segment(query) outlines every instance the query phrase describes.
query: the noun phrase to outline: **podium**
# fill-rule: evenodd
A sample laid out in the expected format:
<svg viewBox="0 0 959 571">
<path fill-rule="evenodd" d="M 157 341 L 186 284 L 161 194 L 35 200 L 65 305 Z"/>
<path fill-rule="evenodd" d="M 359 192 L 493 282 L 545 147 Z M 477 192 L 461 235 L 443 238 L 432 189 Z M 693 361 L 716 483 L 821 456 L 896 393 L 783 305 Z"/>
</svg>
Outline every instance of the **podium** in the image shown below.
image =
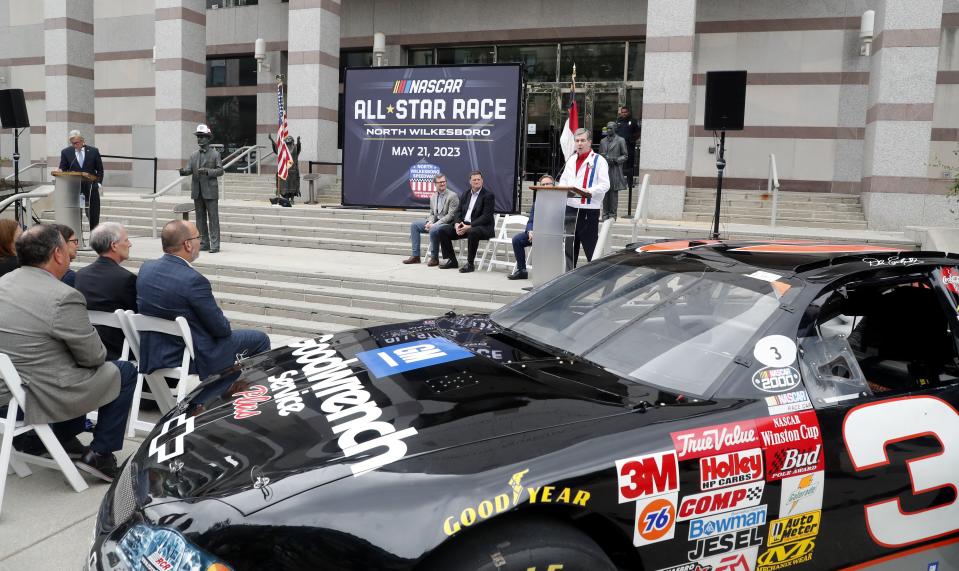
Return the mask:
<svg viewBox="0 0 959 571">
<path fill-rule="evenodd" d="M 69 171 L 55 171 L 50 174 L 55 177 L 54 207 L 56 223 L 68 226 L 76 232 L 82 247 L 84 243 L 82 227 L 82 216 L 80 200 L 81 194 L 80 190 L 82 182 L 96 182 L 96 177 L 88 173 Z"/>
<path fill-rule="evenodd" d="M 533 286 L 538 286 L 549 281 L 565 272 L 565 217 L 567 197 L 585 195 L 576 187 L 542 186 L 534 185 L 529 188 L 536 191 L 535 210 L 533 228 L 533 248 L 531 256 Z"/>
</svg>

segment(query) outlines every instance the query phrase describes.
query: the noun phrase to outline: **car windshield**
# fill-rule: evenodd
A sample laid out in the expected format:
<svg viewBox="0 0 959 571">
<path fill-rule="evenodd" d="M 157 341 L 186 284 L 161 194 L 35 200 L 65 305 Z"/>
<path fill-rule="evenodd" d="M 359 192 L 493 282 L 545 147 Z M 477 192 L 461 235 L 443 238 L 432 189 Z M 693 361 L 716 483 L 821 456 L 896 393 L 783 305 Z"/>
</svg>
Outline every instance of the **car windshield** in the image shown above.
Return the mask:
<svg viewBox="0 0 959 571">
<path fill-rule="evenodd" d="M 491 317 L 497 324 L 541 343 L 572 353 L 620 375 L 676 393 L 705 397 L 738 355 L 751 356 L 752 348 L 749 342 L 780 305 L 779 297 L 791 286 L 766 272 L 734 273 L 728 265 L 685 255 L 648 254 L 640 256 L 625 254 L 604 259 L 564 275 L 542 288 L 495 312 Z"/>
</svg>

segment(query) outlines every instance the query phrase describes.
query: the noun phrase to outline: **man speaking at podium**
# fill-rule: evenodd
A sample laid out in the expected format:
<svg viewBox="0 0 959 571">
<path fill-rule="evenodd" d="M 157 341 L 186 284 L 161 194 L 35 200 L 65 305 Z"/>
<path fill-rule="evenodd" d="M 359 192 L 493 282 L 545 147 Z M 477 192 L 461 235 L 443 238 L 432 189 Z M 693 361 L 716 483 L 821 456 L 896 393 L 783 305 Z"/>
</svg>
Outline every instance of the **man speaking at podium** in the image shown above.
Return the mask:
<svg viewBox="0 0 959 571">
<path fill-rule="evenodd" d="M 587 260 L 591 261 L 598 238 L 599 218 L 604 196 L 610 187 L 607 161 L 591 149 L 592 136 L 590 131 L 580 128 L 574 134 L 575 153 L 567 159 L 558 186 L 568 186 L 577 188 L 585 193 L 583 197 L 577 196 L 568 198 L 566 209 L 566 270 L 575 269 L 581 244 L 585 250 Z"/>
<path fill-rule="evenodd" d="M 100 202 L 99 187 L 103 180 L 104 170 L 101 156 L 97 148 L 85 145 L 84 137 L 77 129 L 69 132 L 68 138 L 71 146 L 61 150 L 59 171 L 85 172 L 96 176 L 96 182 L 81 181 L 81 192 L 85 200 L 90 231 L 99 224 Z"/>
</svg>

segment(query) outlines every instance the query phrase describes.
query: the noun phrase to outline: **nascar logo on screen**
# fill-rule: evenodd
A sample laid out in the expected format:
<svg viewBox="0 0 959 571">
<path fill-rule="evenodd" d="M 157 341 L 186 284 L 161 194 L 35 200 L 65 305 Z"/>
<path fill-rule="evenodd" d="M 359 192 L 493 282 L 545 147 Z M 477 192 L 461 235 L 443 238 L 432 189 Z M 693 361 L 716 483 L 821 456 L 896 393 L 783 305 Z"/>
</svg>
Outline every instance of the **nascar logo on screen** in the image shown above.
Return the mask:
<svg viewBox="0 0 959 571">
<path fill-rule="evenodd" d="M 355 356 L 367 367 L 370 374 L 377 378 L 380 378 L 399 373 L 472 357 L 473 353 L 444 338 L 432 338 L 425 340 L 411 342 L 359 353 Z"/>
</svg>

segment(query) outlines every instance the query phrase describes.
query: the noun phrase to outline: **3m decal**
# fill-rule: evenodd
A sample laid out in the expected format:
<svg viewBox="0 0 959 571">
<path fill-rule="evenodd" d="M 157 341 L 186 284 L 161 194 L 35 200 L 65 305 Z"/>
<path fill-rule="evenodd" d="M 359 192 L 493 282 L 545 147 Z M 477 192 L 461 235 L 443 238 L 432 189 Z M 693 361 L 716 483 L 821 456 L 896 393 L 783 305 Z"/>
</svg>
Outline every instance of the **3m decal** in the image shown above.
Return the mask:
<svg viewBox="0 0 959 571">
<path fill-rule="evenodd" d="M 797 347 L 795 341 L 783 335 L 770 335 L 759 340 L 754 347 L 753 354 L 757 361 L 768 367 L 786 367 L 795 363 L 797 352 Z M 777 279 L 781 276 L 777 276 L 773 279 Z"/>
<path fill-rule="evenodd" d="M 148 456 L 157 455 L 157 462 L 161 463 L 181 455 L 184 451 L 184 442 L 186 437 L 194 431 L 194 416 L 187 417 L 185 413 L 168 420 L 162 425 L 160 433 L 150 441 Z M 173 438 L 166 438 L 170 433 L 176 431 L 177 433 Z M 182 431 L 177 430 L 180 426 L 184 427 Z M 164 440 L 164 444 L 159 444 L 160 440 Z M 172 443 L 172 449 L 167 447 Z"/>
<path fill-rule="evenodd" d="M 697 540 L 694 544 L 693 549 L 688 552 L 689 560 L 699 560 L 751 547 L 757 547 L 762 544 L 762 537 L 759 528 L 753 528 Z"/>
<path fill-rule="evenodd" d="M 807 539 L 799 541 L 780 545 L 768 549 L 757 558 L 757 571 L 775 571 L 787 567 L 801 563 L 805 563 L 812 560 L 815 543 L 814 539 Z"/>
<path fill-rule="evenodd" d="M 239 420 L 259 415 L 261 411 L 258 410 L 259 403 L 265 402 L 271 400 L 266 386 L 260 385 L 253 385 L 244 390 L 231 395 L 237 399 L 233 401 L 234 414 L 233 418 Z"/>
<path fill-rule="evenodd" d="M 762 450 L 757 448 L 703 458 L 699 458 L 700 470 L 700 489 L 704 491 L 722 487 L 754 481 L 763 478 L 763 469 Z"/>
<path fill-rule="evenodd" d="M 767 479 L 771 481 L 823 469 L 824 461 L 822 450 L 821 432 L 815 412 L 809 411 L 776 416 L 756 421 L 765 452 Z"/>
<path fill-rule="evenodd" d="M 526 469 L 512 475 L 507 484 L 508 491 L 497 495 L 492 498 L 482 500 L 475 505 L 463 509 L 459 514 L 450 516 L 445 519 L 443 525 L 443 531 L 448 536 L 455 534 L 465 527 L 469 527 L 492 516 L 511 509 L 527 499 L 530 504 L 554 504 L 558 503 L 586 507 L 591 496 L 590 492 L 566 487 L 559 487 L 550 485 L 537 487 L 524 486 L 522 480 L 530 470 Z"/>
<path fill-rule="evenodd" d="M 794 368 L 788 366 L 775 368 L 769 367 L 761 369 L 755 373 L 752 378 L 752 383 L 755 388 L 761 391 L 769 393 L 780 393 L 792 390 L 801 384 L 801 378 L 798 371 Z"/>
<path fill-rule="evenodd" d="M 883 470 L 890 463 L 886 450 L 889 445 L 911 439 L 931 436 L 939 440 L 942 450 L 926 456 L 906 460 L 913 496 L 950 488 L 951 502 L 912 512 L 904 512 L 898 497 L 891 497 L 865 506 L 865 517 L 868 531 L 877 544 L 887 547 L 898 547 L 942 536 L 959 530 L 959 503 L 956 496 L 959 479 L 959 413 L 948 403 L 935 397 L 918 396 L 893 399 L 862 405 L 851 410 L 846 416 L 843 426 L 843 439 L 856 471 Z"/>
<path fill-rule="evenodd" d="M 688 496 L 681 500 L 678 515 L 677 521 L 684 521 L 707 516 L 728 511 L 754 507 L 760 504 L 764 488 L 764 481 L 752 483 Z"/>
<path fill-rule="evenodd" d="M 762 505 L 757 507 L 725 513 L 718 515 L 689 521 L 688 540 L 695 540 L 764 525 L 767 520 L 767 505 Z"/>
<path fill-rule="evenodd" d="M 636 502 L 636 516 L 634 528 L 634 546 L 643 546 L 674 538 L 676 517 L 677 492 L 661 496 L 641 499 Z"/>
<path fill-rule="evenodd" d="M 811 410 L 813 407 L 805 390 L 798 390 L 766 397 L 765 398 L 770 416 L 799 412 L 805 410 Z"/>
<path fill-rule="evenodd" d="M 727 452 L 749 449 L 759 445 L 759 439 L 754 421 L 750 420 L 670 433 L 680 461 Z"/>
<path fill-rule="evenodd" d="M 743 550 L 705 559 L 699 562 L 705 567 L 710 568 L 714 571 L 754 571 L 759 547 L 752 547 Z"/>
<path fill-rule="evenodd" d="M 782 479 L 779 517 L 783 518 L 798 514 L 817 510 L 821 510 L 824 484 L 824 472 L 820 471 L 810 474 Z"/>
<path fill-rule="evenodd" d="M 671 451 L 665 451 L 642 456 L 629 458 L 615 461 L 619 485 L 619 503 L 633 501 L 639 498 L 660 495 L 665 493 L 679 491 L 677 455 Z"/>
<path fill-rule="evenodd" d="M 359 353 L 355 356 L 366 366 L 372 376 L 380 378 L 399 373 L 472 357 L 472 353 L 449 340 L 444 338 L 432 338 L 427 340 L 415 341 Z"/>
<path fill-rule="evenodd" d="M 774 520 L 770 523 L 767 546 L 773 546 L 793 541 L 814 537 L 819 533 L 821 510 L 813 511 L 785 518 Z"/>
</svg>

